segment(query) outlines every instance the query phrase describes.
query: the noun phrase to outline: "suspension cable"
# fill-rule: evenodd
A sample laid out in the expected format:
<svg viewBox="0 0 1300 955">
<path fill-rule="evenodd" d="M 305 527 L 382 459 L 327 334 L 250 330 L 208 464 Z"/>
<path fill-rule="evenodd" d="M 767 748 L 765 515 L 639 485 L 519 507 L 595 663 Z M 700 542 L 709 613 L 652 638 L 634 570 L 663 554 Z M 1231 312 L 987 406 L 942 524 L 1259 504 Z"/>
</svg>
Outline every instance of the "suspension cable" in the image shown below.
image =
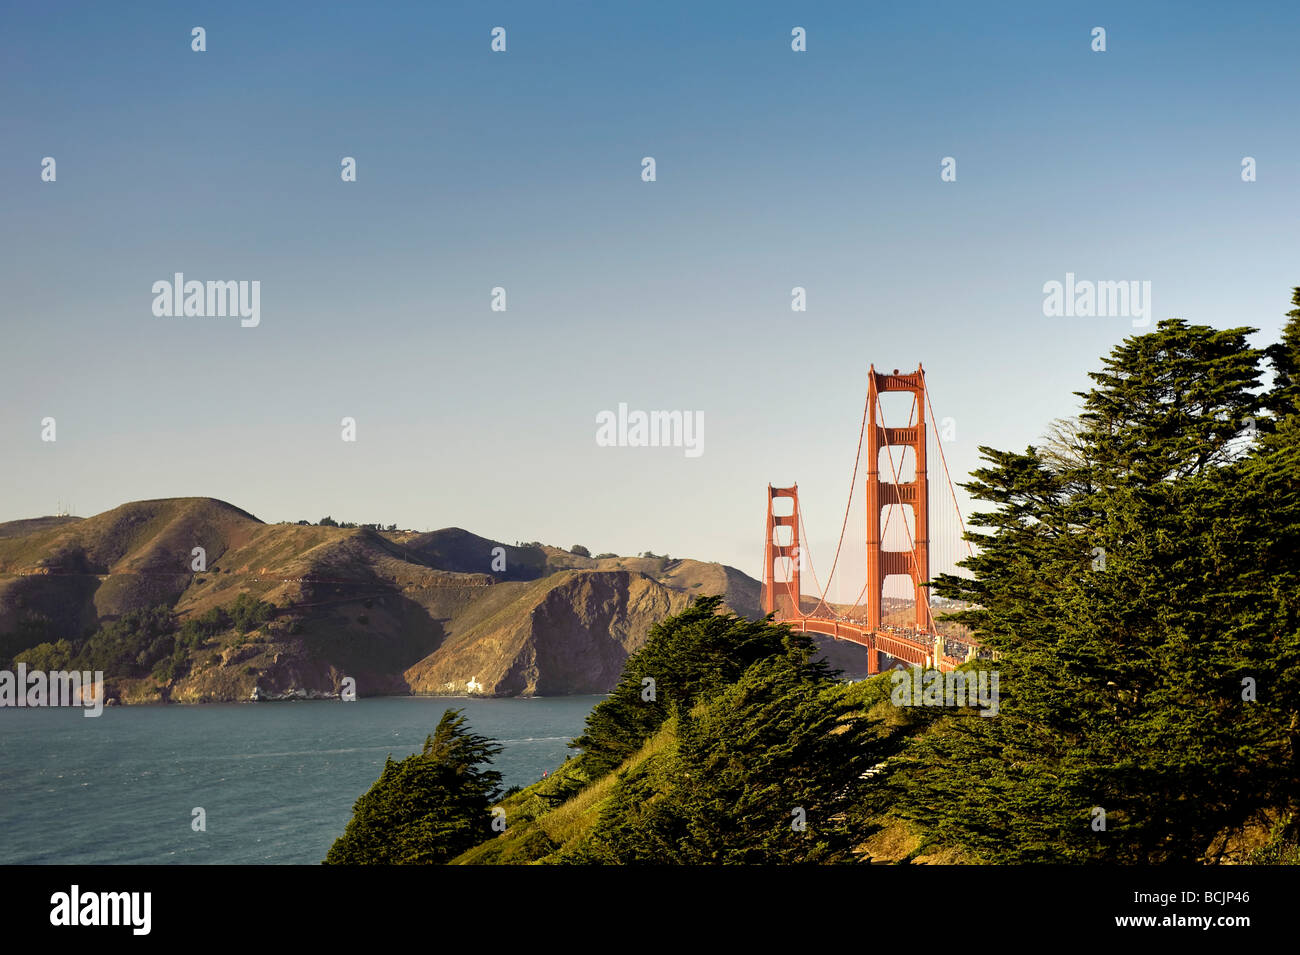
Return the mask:
<svg viewBox="0 0 1300 955">
<path fill-rule="evenodd" d="M 826 606 L 826 597 L 832 584 L 839 560 L 851 510 L 851 506 L 856 487 L 856 478 L 860 464 L 863 440 L 869 412 L 870 399 L 869 394 L 864 405 L 861 425 L 850 486 L 850 490 L 835 555 L 826 586 L 819 596 L 817 605 L 807 614 L 803 614 L 800 607 L 795 609 L 803 617 L 815 615 L 819 609 Z M 800 506 L 799 518 L 804 534 L 803 540 L 807 540 L 806 527 L 803 527 L 803 512 Z M 813 572 L 814 585 L 818 586 L 815 574 Z M 812 574 L 811 555 L 809 561 L 809 569 Z M 800 557 L 803 553 L 803 545 L 801 545 Z"/>
<path fill-rule="evenodd" d="M 966 527 L 948 467 L 943 449 L 943 440 L 937 440 L 936 444 L 959 523 L 961 532 L 961 538 L 966 544 L 969 556 L 973 556 L 973 550 L 970 541 L 966 539 Z M 925 396 L 926 404 L 930 411 L 932 422 L 937 422 L 928 391 L 928 386 L 923 378 L 923 392 Z"/>
</svg>

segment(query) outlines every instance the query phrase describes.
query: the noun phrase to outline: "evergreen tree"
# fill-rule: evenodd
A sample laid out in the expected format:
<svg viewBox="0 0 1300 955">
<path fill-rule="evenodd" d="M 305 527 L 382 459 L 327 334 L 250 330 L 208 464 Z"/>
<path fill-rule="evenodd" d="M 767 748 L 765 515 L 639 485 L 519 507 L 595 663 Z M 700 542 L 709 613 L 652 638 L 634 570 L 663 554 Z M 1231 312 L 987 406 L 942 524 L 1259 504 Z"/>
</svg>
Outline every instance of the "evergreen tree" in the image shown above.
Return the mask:
<svg viewBox="0 0 1300 955">
<path fill-rule="evenodd" d="M 1253 390 L 1259 386 L 1261 352 L 1248 346 L 1245 337 L 1255 329 L 1237 328 L 1222 331 L 1173 319 L 1160 322 L 1155 332 L 1126 339 L 1104 363 L 1103 371 L 1089 373 L 1097 386 L 1079 396 L 1084 399 L 1082 439 L 1101 487 L 1112 485 L 1144 487 L 1202 472 L 1205 468 L 1233 461 L 1239 449 L 1234 441 L 1259 414 L 1260 400 Z"/>
<path fill-rule="evenodd" d="M 626 660 L 622 676 L 609 697 L 594 708 L 587 719 L 584 733 L 571 745 L 583 749 L 584 767 L 592 779 L 609 771 L 634 754 L 675 710 L 687 711 L 698 701 L 734 682 L 754 661 L 792 650 L 808 650 L 814 646 L 809 636 L 763 621 L 751 621 L 720 611 L 722 596 L 698 597 L 687 609 L 652 626 L 644 646 Z"/>
<path fill-rule="evenodd" d="M 325 864 L 419 864 L 442 863 L 492 836 L 490 809 L 498 794 L 501 774 L 486 768 L 502 747 L 469 731 L 460 710 L 447 709 L 433 734 L 427 737 L 422 752 L 396 762 L 389 757 L 377 782 L 354 804 L 354 813 L 343 835 L 330 847 Z"/>
<path fill-rule="evenodd" d="M 621 777 L 593 835 L 569 860 L 580 862 L 710 864 L 850 862 L 857 835 L 849 821 L 851 810 L 863 798 L 865 772 L 884 758 L 889 743 L 820 662 L 810 662 L 812 649 L 796 648 L 786 654 L 765 658 L 751 665 L 737 681 L 694 711 L 678 711 L 675 747 L 647 759 Z"/>
<path fill-rule="evenodd" d="M 1219 330 L 1166 320 L 1151 334 L 1128 339 L 1113 352 L 1084 398 L 1076 455 L 1047 459 L 1031 446 L 1023 455 L 981 448 L 988 463 L 966 487 L 996 508 L 971 522 L 992 532 L 973 535 L 980 553 L 964 563 L 975 579 L 941 576 L 936 592 L 978 604 L 961 617 L 1000 658 L 1002 708 L 995 719 L 950 719 L 921 737 L 894 769 L 900 810 L 941 841 L 960 844 L 988 861 L 1196 861 L 1214 853 L 1217 836 L 1287 802 L 1296 790 L 1297 644 L 1296 475 L 1294 452 L 1247 450 L 1241 440 L 1261 406 L 1257 393 L 1260 353 L 1245 343 L 1250 329 Z M 1251 681 L 1260 695 L 1250 703 L 1243 681 Z"/>
<path fill-rule="evenodd" d="M 1297 307 L 1288 313 L 1288 321 L 1283 329 L 1280 341 L 1266 349 L 1274 374 L 1273 386 L 1266 402 L 1270 410 L 1280 419 L 1296 413 L 1300 405 L 1300 286 L 1293 290 L 1292 303 Z"/>
</svg>

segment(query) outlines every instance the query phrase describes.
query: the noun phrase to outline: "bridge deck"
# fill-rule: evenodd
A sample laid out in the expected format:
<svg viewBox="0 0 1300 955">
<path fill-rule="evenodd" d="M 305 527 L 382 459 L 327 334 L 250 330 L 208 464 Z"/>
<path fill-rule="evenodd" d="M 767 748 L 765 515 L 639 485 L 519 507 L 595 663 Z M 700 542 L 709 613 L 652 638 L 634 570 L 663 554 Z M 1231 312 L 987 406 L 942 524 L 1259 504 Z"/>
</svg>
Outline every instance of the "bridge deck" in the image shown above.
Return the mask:
<svg viewBox="0 0 1300 955">
<path fill-rule="evenodd" d="M 793 630 L 820 634 L 854 643 L 912 665 L 930 667 L 945 671 L 954 669 L 965 661 L 965 657 L 953 656 L 944 651 L 936 663 L 935 656 L 935 634 L 891 628 L 870 629 L 865 624 L 841 619 L 806 616 L 783 620 L 779 614 L 775 622 L 788 624 Z M 880 658 L 873 652 L 867 669 L 871 673 L 878 672 Z M 945 646 L 953 641 L 945 640 Z"/>
</svg>

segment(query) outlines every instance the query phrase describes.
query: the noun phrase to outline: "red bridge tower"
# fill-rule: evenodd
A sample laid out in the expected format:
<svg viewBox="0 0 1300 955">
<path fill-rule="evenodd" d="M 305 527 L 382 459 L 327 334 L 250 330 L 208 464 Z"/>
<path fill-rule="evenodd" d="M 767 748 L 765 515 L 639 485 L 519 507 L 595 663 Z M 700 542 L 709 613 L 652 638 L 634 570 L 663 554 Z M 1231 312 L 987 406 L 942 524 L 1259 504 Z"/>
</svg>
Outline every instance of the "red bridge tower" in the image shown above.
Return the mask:
<svg viewBox="0 0 1300 955">
<path fill-rule="evenodd" d="M 925 388 L 923 368 L 919 365 L 912 374 L 900 374 L 896 368 L 892 374 L 878 373 L 871 365 L 868 390 L 866 508 L 867 627 L 874 631 L 881 627 L 883 590 L 887 576 L 906 575 L 912 579 L 915 597 L 915 623 L 918 630 L 929 630 L 929 589 L 924 585 L 929 579 L 929 502 L 926 451 Z M 911 548 L 904 550 L 882 550 L 882 508 L 896 504 L 912 508 L 914 531 L 909 532 Z M 904 392 L 912 394 L 914 405 L 908 427 L 885 427 L 879 409 L 879 395 L 886 392 Z M 892 479 L 901 472 L 902 454 L 894 461 L 893 447 L 912 448 L 915 458 L 915 477 L 911 482 L 897 483 Z M 881 449 L 886 449 L 891 475 L 889 480 L 880 481 L 879 462 Z"/>
</svg>

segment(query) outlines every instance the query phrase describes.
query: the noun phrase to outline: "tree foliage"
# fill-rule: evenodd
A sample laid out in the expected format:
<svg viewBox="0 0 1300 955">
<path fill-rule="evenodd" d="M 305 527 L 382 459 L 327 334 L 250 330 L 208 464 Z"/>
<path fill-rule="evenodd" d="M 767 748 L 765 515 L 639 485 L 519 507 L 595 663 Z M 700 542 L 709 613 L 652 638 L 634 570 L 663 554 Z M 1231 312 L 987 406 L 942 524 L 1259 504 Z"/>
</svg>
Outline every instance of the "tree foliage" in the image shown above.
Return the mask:
<svg viewBox="0 0 1300 955">
<path fill-rule="evenodd" d="M 899 765 L 899 807 L 939 841 L 958 844 L 991 861 L 1191 862 L 1213 856 L 1219 835 L 1290 803 L 1300 789 L 1296 752 L 1300 673 L 1300 486 L 1295 415 L 1258 429 L 1264 405 L 1281 406 L 1281 395 L 1258 395 L 1261 353 L 1246 343 L 1247 328 L 1219 330 L 1172 320 L 1115 348 L 1085 394 L 1072 454 L 1046 456 L 1032 446 L 1022 453 L 980 449 L 987 463 L 965 487 L 994 509 L 973 517 L 979 552 L 964 564 L 975 577 L 941 576 L 936 592 L 978 605 L 960 616 L 1000 658 L 1002 709 L 994 719 L 960 720 L 919 738 Z"/>
<path fill-rule="evenodd" d="M 567 861 L 613 863 L 740 864 L 767 863 L 826 863 L 850 861 L 859 833 L 851 822 L 866 787 L 866 772 L 888 752 L 889 742 L 820 663 L 811 663 L 808 648 L 791 648 L 787 653 L 757 660 L 730 686 L 694 711 L 679 710 L 675 745 L 623 774 L 591 837 Z"/>
<path fill-rule="evenodd" d="M 341 837 L 330 847 L 325 864 L 441 864 L 492 835 L 490 809 L 498 795 L 501 773 L 487 768 L 502 747 L 470 731 L 461 710 L 446 709 L 433 734 L 428 736 L 421 752 L 396 762 L 389 757 L 378 780 L 354 805 L 353 815 Z"/>
<path fill-rule="evenodd" d="M 764 621 L 750 621 L 721 610 L 722 596 L 698 597 L 687 609 L 652 626 L 644 646 L 627 659 L 620 680 L 607 699 L 598 704 L 588 716 L 584 733 L 571 745 L 582 749 L 587 771 L 595 777 L 613 769 L 639 748 L 673 712 L 688 711 L 696 702 L 736 681 L 751 664 L 761 659 L 790 651 L 807 652 L 814 646 L 808 636 Z"/>
<path fill-rule="evenodd" d="M 257 628 L 274 614 L 275 606 L 241 593 L 228 612 L 220 608 L 213 608 L 201 615 L 188 617 L 182 625 L 170 607 L 165 605 L 129 611 L 116 619 L 105 623 L 83 640 L 47 640 L 15 654 L 12 662 L 25 662 L 29 668 L 48 671 L 70 669 L 101 671 L 110 679 L 143 677 L 150 674 L 164 683 L 184 677 L 189 672 L 191 652 L 204 647 L 209 639 L 234 627 L 241 633 Z"/>
</svg>

